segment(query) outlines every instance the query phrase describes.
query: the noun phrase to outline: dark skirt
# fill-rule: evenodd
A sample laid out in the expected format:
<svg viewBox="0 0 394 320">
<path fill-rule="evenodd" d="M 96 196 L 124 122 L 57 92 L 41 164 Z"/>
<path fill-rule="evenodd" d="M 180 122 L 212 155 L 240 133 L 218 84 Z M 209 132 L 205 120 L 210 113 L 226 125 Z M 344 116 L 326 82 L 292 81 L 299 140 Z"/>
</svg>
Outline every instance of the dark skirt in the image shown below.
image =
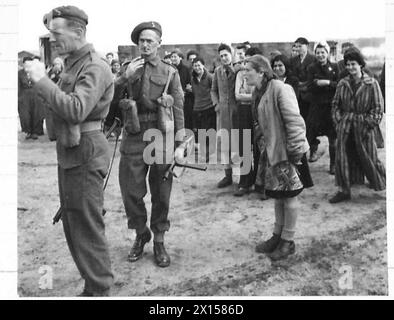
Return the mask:
<svg viewBox="0 0 394 320">
<path fill-rule="evenodd" d="M 305 188 L 309 188 L 313 186 L 313 181 L 311 176 L 307 159 L 306 155 L 305 153 L 301 160 L 301 164 L 297 165 L 297 169 L 299 174 L 300 179 L 303 185 L 303 188 L 297 190 L 287 191 L 280 191 L 266 190 L 266 195 L 272 198 L 277 199 L 291 198 L 296 196 L 300 194 L 303 190 Z"/>
</svg>

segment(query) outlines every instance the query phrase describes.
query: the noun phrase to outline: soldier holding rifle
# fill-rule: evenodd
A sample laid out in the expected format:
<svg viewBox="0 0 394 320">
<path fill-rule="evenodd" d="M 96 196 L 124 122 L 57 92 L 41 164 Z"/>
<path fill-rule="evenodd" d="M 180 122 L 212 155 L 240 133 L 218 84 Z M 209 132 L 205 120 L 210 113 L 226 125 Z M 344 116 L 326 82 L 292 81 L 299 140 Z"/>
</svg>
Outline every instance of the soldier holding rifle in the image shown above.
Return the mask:
<svg viewBox="0 0 394 320">
<path fill-rule="evenodd" d="M 117 85 L 127 83 L 129 99 L 121 101 L 120 106 L 124 113 L 124 130 L 122 143 L 120 148 L 121 156 L 119 167 L 119 182 L 128 222 L 128 229 L 136 229 L 136 237 L 128 256 L 129 262 L 135 262 L 142 257 L 145 244 L 151 240 L 151 230 L 154 234 L 153 245 L 155 263 L 162 268 L 170 265 L 170 257 L 166 251 L 164 244 L 164 233 L 170 229 L 170 222 L 168 218 L 169 204 L 173 178 L 171 173 L 167 179 L 163 179 L 172 161 L 167 163 L 164 159 L 170 158 L 166 154 L 174 152 L 174 133 L 181 137 L 179 140 L 183 140 L 184 121 L 183 107 L 184 99 L 178 71 L 173 67 L 160 59 L 158 52 L 161 42 L 162 29 L 159 23 L 152 21 L 142 23 L 136 26 L 131 34 L 131 41 L 138 45 L 141 56 L 132 60 L 124 73 L 117 81 Z M 148 162 L 144 154 L 144 150 L 152 141 L 144 141 L 144 133 L 149 130 L 158 130 L 163 134 L 163 144 L 157 142 L 155 152 L 163 155 L 163 161 Z M 147 194 L 146 178 L 148 171 L 152 206 L 150 222 L 150 230 L 147 226 L 147 212 L 143 198 Z M 184 150 L 179 148 L 175 152 L 175 158 L 177 162 L 183 162 Z"/>
</svg>

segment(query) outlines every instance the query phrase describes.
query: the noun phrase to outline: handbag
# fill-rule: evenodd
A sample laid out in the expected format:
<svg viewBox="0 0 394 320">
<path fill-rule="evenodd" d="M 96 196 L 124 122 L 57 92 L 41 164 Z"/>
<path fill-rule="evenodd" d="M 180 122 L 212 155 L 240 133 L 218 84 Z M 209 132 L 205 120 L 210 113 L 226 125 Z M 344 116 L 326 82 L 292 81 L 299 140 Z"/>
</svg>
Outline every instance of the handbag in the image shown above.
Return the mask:
<svg viewBox="0 0 394 320">
<path fill-rule="evenodd" d="M 174 117 L 173 112 L 174 98 L 167 93 L 173 72 L 171 68 L 169 70 L 167 81 L 162 96 L 157 99 L 159 104 L 158 113 L 158 129 L 165 133 L 172 131 L 174 131 Z"/>
</svg>

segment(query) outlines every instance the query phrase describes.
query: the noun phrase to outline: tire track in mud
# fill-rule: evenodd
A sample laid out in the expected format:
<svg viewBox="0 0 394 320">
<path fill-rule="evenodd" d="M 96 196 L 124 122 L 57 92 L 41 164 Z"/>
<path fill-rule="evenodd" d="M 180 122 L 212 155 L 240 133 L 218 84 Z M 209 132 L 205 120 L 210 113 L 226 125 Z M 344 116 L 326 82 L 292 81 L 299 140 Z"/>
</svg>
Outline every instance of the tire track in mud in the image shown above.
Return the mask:
<svg viewBox="0 0 394 320">
<path fill-rule="evenodd" d="M 384 295 L 388 294 L 387 283 L 387 271 L 385 275 L 381 274 L 377 275 L 378 284 L 374 287 L 367 287 L 375 280 L 370 278 L 374 275 L 369 275 L 365 257 L 367 248 L 383 249 L 377 254 L 372 254 L 370 259 L 382 259 L 382 270 L 387 270 L 387 264 L 386 257 L 381 254 L 386 249 L 375 242 L 386 239 L 374 239 L 374 232 L 382 230 L 385 238 L 386 234 L 386 212 L 385 207 L 374 211 L 369 215 L 352 226 L 333 232 L 329 233 L 319 240 L 313 238 L 307 242 L 302 243 L 302 249 L 297 253 L 284 261 L 272 262 L 263 255 L 256 254 L 256 258 L 197 278 L 187 280 L 169 285 L 160 286 L 148 291 L 143 291 L 142 296 L 217 296 L 226 295 L 230 296 L 259 295 L 275 291 L 274 286 L 280 286 L 285 281 L 285 286 L 289 287 L 289 282 L 295 284 L 290 292 L 285 292 L 281 287 L 279 295 L 291 294 L 296 295 L 343 295 L 347 294 L 372 295 Z M 357 269 L 365 270 L 356 282 L 363 287 L 346 293 L 338 288 L 337 280 L 340 276 L 338 269 L 343 263 L 349 263 Z"/>
</svg>

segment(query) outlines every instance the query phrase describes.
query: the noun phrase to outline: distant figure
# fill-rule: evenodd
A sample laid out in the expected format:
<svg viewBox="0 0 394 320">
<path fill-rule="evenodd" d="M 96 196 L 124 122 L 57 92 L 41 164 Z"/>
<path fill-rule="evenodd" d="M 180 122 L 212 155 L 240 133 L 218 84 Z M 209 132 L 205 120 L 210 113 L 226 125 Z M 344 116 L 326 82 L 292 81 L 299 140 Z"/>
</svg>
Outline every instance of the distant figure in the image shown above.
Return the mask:
<svg viewBox="0 0 394 320">
<path fill-rule="evenodd" d="M 172 63 L 177 69 L 179 73 L 181 83 L 184 94 L 184 114 L 185 128 L 192 130 L 193 128 L 193 104 L 194 99 L 192 91 L 191 82 L 191 73 L 188 67 L 183 64 L 183 60 L 184 56 L 182 52 L 178 49 L 176 49 L 171 52 L 171 59 Z"/>
<path fill-rule="evenodd" d="M 199 55 L 197 51 L 193 50 L 189 50 L 186 55 L 186 59 L 190 69 L 192 72 L 192 66 L 193 68 L 192 64 L 195 58 L 197 58 Z"/>
<path fill-rule="evenodd" d="M 60 78 L 60 75 L 64 68 L 64 64 L 63 60 L 59 57 L 57 57 L 53 60 L 53 64 L 51 68 L 48 73 L 48 77 L 55 83 L 57 84 Z"/>
<path fill-rule="evenodd" d="M 299 83 L 298 78 L 293 75 L 291 70 L 290 61 L 285 55 L 279 54 L 281 55 L 276 55 L 271 61 L 271 66 L 273 70 L 277 77 L 285 83 L 290 85 L 293 89 L 295 93 L 297 98 L 298 98 L 298 89 Z"/>
<path fill-rule="evenodd" d="M 210 94 L 212 83 L 212 75 L 206 69 L 204 60 L 197 56 L 193 61 L 192 84 L 192 88 L 194 96 L 193 117 L 194 123 L 193 125 L 197 142 L 200 143 L 201 150 L 201 154 L 205 156 L 207 163 L 209 159 L 209 155 L 215 150 L 209 150 L 209 142 L 207 138 L 205 146 L 198 141 L 198 129 L 203 129 L 207 130 L 212 129 L 216 129 L 216 115 Z"/>
<path fill-rule="evenodd" d="M 167 54 L 163 57 L 163 59 L 164 61 L 169 64 L 172 64 L 171 57 L 171 53 Z"/>
<path fill-rule="evenodd" d="M 253 124 L 251 103 L 252 105 L 252 94 L 254 87 L 247 84 L 245 77 L 246 70 L 245 69 L 246 47 L 247 46 L 243 45 L 237 47 L 236 52 L 238 52 L 238 58 L 243 60 L 239 60 L 239 64 L 240 70 L 237 72 L 235 86 L 235 96 L 237 104 L 238 123 L 239 135 L 239 148 L 240 156 L 243 157 L 250 155 L 251 159 L 251 163 L 253 163 L 252 148 L 248 149 L 244 154 L 244 148 L 245 130 L 249 130 L 251 134 L 249 143 L 251 147 L 253 139 L 252 134 Z M 255 177 L 254 171 L 251 166 L 250 172 L 244 174 L 240 174 L 240 177 L 238 187 L 233 196 L 241 197 L 249 192 L 254 183 Z"/>
<path fill-rule="evenodd" d="M 220 44 L 217 51 L 221 61 L 221 65 L 215 69 L 211 91 L 211 97 L 217 113 L 218 124 L 217 126 L 218 130 L 228 131 L 229 139 L 229 145 L 226 145 L 222 139 L 220 145 L 221 151 L 221 161 L 224 165 L 225 172 L 225 176 L 218 184 L 218 188 L 223 188 L 232 185 L 233 181 L 232 176 L 232 165 L 230 147 L 232 143 L 231 140 L 231 129 L 238 129 L 237 106 L 235 95 L 235 86 L 236 74 L 232 61 L 233 60 L 231 47 L 226 44 Z"/>
<path fill-rule="evenodd" d="M 270 52 L 270 61 L 271 61 L 277 56 L 283 54 L 278 50 L 274 50 Z"/>
<path fill-rule="evenodd" d="M 310 156 L 309 161 L 314 162 L 318 160 L 317 149 L 318 149 L 317 136 L 327 136 L 329 143 L 329 154 L 330 158 L 329 173 L 333 175 L 335 172 L 335 145 L 336 133 L 332 122 L 331 113 L 331 104 L 339 79 L 338 65 L 329 61 L 330 48 L 326 41 L 316 42 L 314 51 L 317 61 L 308 66 L 307 71 L 307 78 L 309 83 L 310 101 L 311 102 L 308 116 L 306 124 L 307 130 L 307 138 L 310 145 Z"/>
<path fill-rule="evenodd" d="M 24 68 L 18 71 L 18 110 L 22 132 L 26 133 L 26 140 L 30 139 L 37 140 L 39 135 L 43 135 L 43 128 L 44 110 L 41 105 L 38 98 L 29 74 L 25 70 L 26 62 L 35 60 L 39 60 L 39 57 L 23 57 L 23 62 Z"/>
<path fill-rule="evenodd" d="M 351 42 L 343 42 L 341 46 L 341 54 L 344 55 L 347 50 L 355 47 L 353 43 Z M 346 66 L 343 58 L 342 60 L 338 61 L 338 67 L 339 75 L 343 74 L 344 71 L 346 71 Z M 342 78 L 347 75 L 347 74 L 342 77 L 340 78 Z"/>
<path fill-rule="evenodd" d="M 118 60 L 114 59 L 113 59 L 111 63 L 111 70 L 113 75 L 114 81 L 120 76 L 121 66 Z"/>
<path fill-rule="evenodd" d="M 291 58 L 293 58 L 297 57 L 299 53 L 298 54 L 298 49 L 296 44 L 294 44 L 292 45 L 291 54 Z"/>
<path fill-rule="evenodd" d="M 111 52 L 110 52 L 106 54 L 106 58 L 109 65 L 111 66 L 112 61 L 114 58 L 114 54 Z"/>
<path fill-rule="evenodd" d="M 291 67 L 293 75 L 297 77 L 299 81 L 299 95 L 298 100 L 300 112 L 305 121 L 306 121 L 308 115 L 310 103 L 310 96 L 308 92 L 307 83 L 307 67 L 312 63 L 316 61 L 315 55 L 309 53 L 308 50 L 309 43 L 307 39 L 301 37 L 295 40 L 295 47 L 298 51 L 298 55 L 291 59 Z"/>
<path fill-rule="evenodd" d="M 247 48 L 248 47 L 244 44 L 239 44 L 241 45 L 236 46 L 235 53 L 235 63 L 239 63 L 242 64 L 245 59 L 245 55 Z"/>
<path fill-rule="evenodd" d="M 339 82 L 332 104 L 333 109 L 332 114 L 334 125 L 337 131 L 337 149 L 335 167 L 335 181 L 339 190 L 328 202 L 335 203 L 351 199 L 351 185 L 356 184 L 364 184 L 365 176 L 369 182 L 369 187 L 377 191 L 386 189 L 386 176 L 385 167 L 378 157 L 375 139 L 375 128 L 379 126 L 383 116 L 383 109 L 384 105 L 383 98 L 378 81 L 364 73 L 365 61 L 360 52 L 353 50 L 348 50 L 345 54 L 344 59 L 349 75 Z"/>
</svg>

